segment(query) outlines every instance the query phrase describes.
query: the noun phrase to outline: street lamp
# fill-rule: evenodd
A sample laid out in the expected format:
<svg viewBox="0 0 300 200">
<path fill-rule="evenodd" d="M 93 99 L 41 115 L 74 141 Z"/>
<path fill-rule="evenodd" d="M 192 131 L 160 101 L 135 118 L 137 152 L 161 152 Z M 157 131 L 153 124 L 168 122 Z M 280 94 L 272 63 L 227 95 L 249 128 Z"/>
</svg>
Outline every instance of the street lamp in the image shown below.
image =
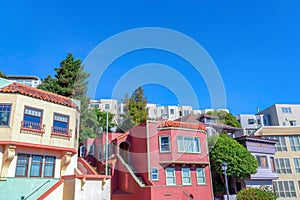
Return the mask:
<svg viewBox="0 0 300 200">
<path fill-rule="evenodd" d="M 225 180 L 226 188 L 227 200 L 229 200 L 229 196 L 228 183 L 226 171 L 228 166 L 226 162 L 224 160 L 222 163 L 222 169 L 224 172 Z"/>
<path fill-rule="evenodd" d="M 105 159 L 106 161 L 105 172 L 106 177 L 108 174 L 108 111 L 106 108 L 106 144 Z"/>
</svg>

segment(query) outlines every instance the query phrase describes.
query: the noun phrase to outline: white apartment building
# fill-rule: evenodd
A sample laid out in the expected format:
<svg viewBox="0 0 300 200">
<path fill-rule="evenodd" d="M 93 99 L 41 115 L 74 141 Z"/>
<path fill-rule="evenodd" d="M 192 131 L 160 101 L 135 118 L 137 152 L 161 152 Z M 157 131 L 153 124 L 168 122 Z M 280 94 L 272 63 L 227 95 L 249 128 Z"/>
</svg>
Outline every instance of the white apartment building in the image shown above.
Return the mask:
<svg viewBox="0 0 300 200">
<path fill-rule="evenodd" d="M 274 126 L 298 126 L 300 123 L 300 104 L 275 104 L 258 113 L 265 115 L 264 116 L 264 123 L 265 125 Z"/>
<path fill-rule="evenodd" d="M 241 125 L 245 130 L 247 135 L 250 135 L 255 131 L 260 128 L 264 126 L 263 114 L 240 114 L 236 116 L 236 118 Z"/>
<path fill-rule="evenodd" d="M 213 111 L 213 109 L 197 110 L 193 110 L 192 106 L 184 105 L 180 106 L 172 105 L 163 106 L 153 103 L 147 103 L 146 107 L 148 110 L 148 118 L 152 120 L 161 119 L 170 120 L 174 120 L 179 118 L 180 117 L 186 116 L 190 114 L 194 114 L 199 115 L 204 114 L 210 111 Z M 107 111 L 114 115 L 115 115 L 115 120 L 119 123 L 122 119 L 122 114 L 124 114 L 124 110 L 125 104 L 123 103 L 118 103 L 118 100 L 112 99 L 101 99 L 97 100 L 90 100 L 89 108 L 93 108 L 95 107 L 102 111 Z M 228 112 L 230 111 L 227 109 L 218 109 L 218 111 L 221 110 Z"/>
<path fill-rule="evenodd" d="M 14 75 L 6 75 L 6 78 L 4 78 L 13 82 L 17 82 L 29 86 L 36 88 L 40 83 L 41 85 L 41 81 L 39 77 L 35 76 L 30 76 Z"/>
<path fill-rule="evenodd" d="M 95 107 L 102 111 L 107 111 L 112 114 L 115 115 L 119 114 L 118 113 L 118 101 L 114 99 L 100 99 L 98 100 L 90 100 L 89 108 L 93 108 Z"/>
</svg>

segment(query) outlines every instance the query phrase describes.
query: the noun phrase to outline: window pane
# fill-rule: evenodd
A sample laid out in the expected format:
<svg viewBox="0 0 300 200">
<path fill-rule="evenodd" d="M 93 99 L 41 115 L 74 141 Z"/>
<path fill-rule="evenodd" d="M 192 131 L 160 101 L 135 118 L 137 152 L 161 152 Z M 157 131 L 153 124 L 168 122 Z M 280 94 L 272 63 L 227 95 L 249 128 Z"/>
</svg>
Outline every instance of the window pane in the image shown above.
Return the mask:
<svg viewBox="0 0 300 200">
<path fill-rule="evenodd" d="M 204 168 L 198 168 L 196 169 L 197 183 L 200 184 L 205 184 L 206 180 L 205 182 L 205 177 Z"/>
<path fill-rule="evenodd" d="M 51 157 L 47 156 L 45 158 L 44 174 L 45 177 L 54 177 L 55 161 L 55 157 Z"/>
<path fill-rule="evenodd" d="M 11 106 L 10 104 L 0 104 L 0 126 L 3 125 L 9 125 L 9 121 Z"/>
<path fill-rule="evenodd" d="M 161 137 L 160 138 L 160 151 L 163 152 L 169 152 L 170 150 L 169 141 L 169 137 L 167 136 L 163 136 Z"/>
<path fill-rule="evenodd" d="M 54 113 L 53 130 L 55 133 L 64 134 L 68 134 L 69 130 L 68 132 L 69 122 L 69 116 L 64 115 L 56 113 Z"/>
<path fill-rule="evenodd" d="M 29 155 L 27 154 L 18 154 L 18 157 L 16 169 L 16 176 L 20 176 L 23 177 L 27 176 L 28 166 L 29 159 Z"/>
<path fill-rule="evenodd" d="M 182 136 L 178 136 L 177 138 L 178 148 L 178 152 L 183 152 L 184 151 L 183 142 L 183 137 Z"/>
<path fill-rule="evenodd" d="M 42 126 L 41 127 L 42 119 L 42 110 L 34 108 L 25 107 L 25 110 L 23 120 L 24 122 L 23 127 L 28 128 L 34 129 L 41 130 Z"/>
<path fill-rule="evenodd" d="M 30 176 L 39 177 L 41 176 L 41 170 L 42 160 L 42 156 L 33 155 L 32 158 L 31 165 Z"/>
<path fill-rule="evenodd" d="M 177 184 L 175 182 L 175 169 L 173 168 L 166 168 L 166 184 L 169 185 L 173 185 Z"/>
</svg>

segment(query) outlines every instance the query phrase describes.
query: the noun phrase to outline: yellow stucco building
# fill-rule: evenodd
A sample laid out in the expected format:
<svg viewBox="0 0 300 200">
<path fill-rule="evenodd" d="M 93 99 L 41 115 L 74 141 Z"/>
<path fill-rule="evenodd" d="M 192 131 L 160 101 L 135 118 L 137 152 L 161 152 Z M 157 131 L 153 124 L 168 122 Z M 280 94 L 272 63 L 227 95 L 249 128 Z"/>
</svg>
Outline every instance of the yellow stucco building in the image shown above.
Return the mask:
<svg viewBox="0 0 300 200">
<path fill-rule="evenodd" d="M 110 182 L 108 177 L 98 175 L 83 159 L 78 159 L 77 153 L 80 116 L 80 106 L 78 102 L 69 98 L 34 88 L 18 83 L 11 83 L 1 79 L 0 82 L 0 199 L 100 199 L 110 199 Z M 92 195 L 90 191 L 96 191 Z"/>
<path fill-rule="evenodd" d="M 255 132 L 255 136 L 261 136 L 266 138 L 273 139 L 278 141 L 275 147 L 276 150 L 274 163 L 278 176 L 278 180 L 273 180 L 273 187 L 279 200 L 288 199 L 300 199 L 300 126 L 293 126 L 289 127 L 283 126 L 264 126 Z"/>
</svg>

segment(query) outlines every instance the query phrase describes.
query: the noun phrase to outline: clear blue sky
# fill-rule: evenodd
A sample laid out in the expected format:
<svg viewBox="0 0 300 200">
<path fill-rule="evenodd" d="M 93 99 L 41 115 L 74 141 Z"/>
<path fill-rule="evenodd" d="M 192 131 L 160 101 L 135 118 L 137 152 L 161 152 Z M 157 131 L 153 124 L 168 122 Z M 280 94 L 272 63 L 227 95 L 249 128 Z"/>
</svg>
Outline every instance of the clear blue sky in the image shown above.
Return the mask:
<svg viewBox="0 0 300 200">
<path fill-rule="evenodd" d="M 246 1 L 143 1 L 110 1 L 106 3 L 98 1 L 52 1 L 0 1 L 0 70 L 7 74 L 36 75 L 42 78 L 50 74 L 55 74 L 53 68 L 59 66 L 60 61 L 71 51 L 76 58 L 84 60 L 91 50 L 102 41 L 115 34 L 130 29 L 142 27 L 162 27 L 172 29 L 183 33 L 191 37 L 204 47 L 216 64 L 220 72 L 224 82 L 227 98 L 227 106 L 233 114 L 242 113 L 256 113 L 256 107 L 265 108 L 275 103 L 300 103 L 299 89 L 300 81 L 300 2 L 296 0 L 292 1 L 273 0 L 265 1 L 260 0 Z M 106 77 L 107 88 L 97 93 L 99 98 L 105 98 L 108 92 L 110 83 L 116 76 L 137 65 L 152 62 L 162 63 L 176 68 L 187 65 L 184 61 L 177 57 L 164 52 L 150 50 L 134 52 L 122 57 L 113 64 L 118 70 L 109 67 Z M 168 89 L 155 85 L 147 85 L 145 89 L 148 101 L 163 104 L 178 104 L 176 98 Z M 201 77 L 193 77 L 193 71 L 183 70 L 182 74 L 188 77 L 197 89 L 197 94 L 200 98 L 200 108 L 210 108 L 210 101 L 208 91 Z"/>
</svg>

